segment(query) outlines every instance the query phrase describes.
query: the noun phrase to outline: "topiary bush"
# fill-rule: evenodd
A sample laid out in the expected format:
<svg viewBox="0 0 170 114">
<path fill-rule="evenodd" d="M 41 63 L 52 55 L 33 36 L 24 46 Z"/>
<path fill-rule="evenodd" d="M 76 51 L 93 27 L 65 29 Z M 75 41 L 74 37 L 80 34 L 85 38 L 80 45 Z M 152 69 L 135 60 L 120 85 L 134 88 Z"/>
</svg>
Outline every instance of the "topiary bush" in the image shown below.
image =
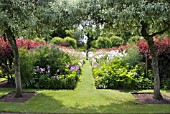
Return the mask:
<svg viewBox="0 0 170 114">
<path fill-rule="evenodd" d="M 137 43 L 142 39 L 144 38 L 141 36 L 133 36 L 131 37 L 130 37 L 127 43 L 130 43 L 128 44 L 133 43 Z"/>
<path fill-rule="evenodd" d="M 99 37 L 96 42 L 97 48 L 110 48 L 111 46 L 111 40 L 107 37 Z"/>
<path fill-rule="evenodd" d="M 69 37 L 65 37 L 64 40 L 66 42 L 68 42 L 70 47 L 77 48 L 77 41 L 73 38 Z"/>
<path fill-rule="evenodd" d="M 124 41 L 121 37 L 117 36 L 114 36 L 110 37 L 110 38 L 112 45 L 112 47 L 116 46 L 120 46 L 120 45 L 124 44 Z"/>
<path fill-rule="evenodd" d="M 52 38 L 52 39 L 50 43 L 58 45 L 60 45 L 60 43 L 64 42 L 64 39 L 59 37 L 56 37 Z"/>
</svg>

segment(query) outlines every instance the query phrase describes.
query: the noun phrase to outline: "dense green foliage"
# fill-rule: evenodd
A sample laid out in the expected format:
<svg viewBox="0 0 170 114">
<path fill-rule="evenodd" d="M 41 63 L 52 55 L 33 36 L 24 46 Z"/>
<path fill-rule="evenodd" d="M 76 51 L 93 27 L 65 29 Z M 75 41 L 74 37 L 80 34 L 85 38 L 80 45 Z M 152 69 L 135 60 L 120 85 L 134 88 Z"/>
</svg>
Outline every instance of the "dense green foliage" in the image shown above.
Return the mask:
<svg viewBox="0 0 170 114">
<path fill-rule="evenodd" d="M 101 68 L 97 68 L 93 69 L 93 74 L 95 78 L 95 82 L 96 88 L 103 89 L 103 88 L 108 89 L 118 89 L 122 88 L 131 89 L 149 89 L 153 88 L 153 76 L 151 72 L 149 72 L 149 76 L 147 77 L 145 77 L 145 72 L 144 74 L 145 69 L 144 67 L 139 65 L 131 66 L 124 62 L 119 58 L 114 58 L 109 64 L 103 63 L 105 64 L 102 64 Z"/>
<path fill-rule="evenodd" d="M 35 92 L 38 94 L 37 95 L 33 97 L 28 101 L 25 103 L 16 103 L 0 102 L 0 112 L 5 112 L 26 113 L 124 113 L 158 113 L 169 113 L 170 111 L 169 104 L 146 104 L 142 104 L 137 101 L 133 96 L 131 93 L 136 92 L 136 91 L 132 90 L 122 90 L 98 89 L 96 90 L 94 83 L 94 78 L 93 78 L 91 69 L 90 64 L 87 60 L 86 63 L 88 63 L 83 66 L 83 72 L 81 77 L 80 78 L 81 81 L 78 84 L 75 90 L 43 90 L 33 89 L 35 90 L 29 89 L 23 91 L 28 92 Z M 0 97 L 14 90 L 15 89 L 4 88 L 0 88 Z M 162 91 L 165 95 L 170 96 L 170 90 L 166 90 L 168 91 Z M 141 91 L 137 91 L 138 92 L 154 92 L 151 90 L 143 90 Z"/>
<path fill-rule="evenodd" d="M 46 42 L 45 39 L 41 38 L 38 38 L 38 37 L 33 40 L 39 42 L 44 42 L 45 43 Z"/>
<path fill-rule="evenodd" d="M 107 37 L 99 37 L 96 42 L 97 47 L 100 48 L 110 48 L 111 46 L 111 40 Z"/>
<path fill-rule="evenodd" d="M 57 29 L 62 27 L 63 30 L 79 27 L 79 25 L 84 25 L 91 30 L 88 34 L 91 32 L 94 34 L 88 38 L 87 45 L 87 50 L 90 49 L 92 41 L 99 36 L 102 36 L 98 30 L 99 26 L 103 29 L 107 28 L 115 30 L 116 34 L 126 33 L 130 33 L 134 35 L 139 35 L 143 36 L 149 45 L 149 49 L 152 59 L 153 73 L 155 77 L 154 88 L 155 91 L 154 96 L 160 96 L 159 79 L 159 72 L 157 54 L 158 48 L 154 45 L 154 41 L 153 36 L 158 34 L 169 33 L 170 29 L 170 5 L 168 0 L 130 0 L 132 1 L 126 0 L 81 0 L 78 4 L 74 4 L 70 5 L 70 2 L 66 1 L 54 0 L 56 1 L 50 0 L 41 1 L 39 0 L 32 1 L 20 0 L 7 0 L 9 1 L 2 0 L 0 3 L 2 7 L 0 7 L 0 26 L 1 24 L 0 32 L 1 34 L 6 33 L 12 47 L 14 53 L 15 59 L 14 63 L 15 69 L 16 86 L 21 94 L 20 73 L 20 65 L 19 60 L 18 51 L 15 38 L 19 36 L 31 36 L 35 34 L 41 34 L 47 37 L 55 28 Z M 120 39 L 115 40 L 111 40 L 105 37 L 98 39 L 96 44 L 98 48 L 109 48 L 112 46 L 117 46 L 121 45 Z M 40 65 L 38 64 L 46 64 L 38 68 L 49 70 L 49 66 L 45 65 L 51 64 L 48 55 L 53 56 L 42 52 L 41 57 L 35 58 L 33 66 L 35 67 Z M 133 50 L 128 49 L 129 54 L 122 59 L 127 62 L 134 67 L 139 62 L 137 55 L 139 54 Z M 65 41 L 68 42 L 70 47 L 76 48 L 76 41 L 70 39 Z M 50 74 L 41 74 L 46 78 L 42 80 L 49 80 L 47 79 L 55 74 L 52 68 L 53 73 L 49 75 Z M 133 38 L 128 42 L 137 42 L 139 38 Z M 68 67 L 64 70 L 64 74 L 67 71 Z M 81 32 L 77 36 L 82 35 Z M 29 73 L 29 69 L 25 72 Z M 31 62 L 31 57 L 29 57 L 29 58 Z M 135 61 L 132 61 L 134 57 Z M 132 57 L 133 53 L 135 55 Z M 65 60 L 61 62 L 66 62 Z M 129 52 L 132 51 L 132 53 Z"/>
<path fill-rule="evenodd" d="M 123 44 L 124 42 L 124 41 L 121 37 L 115 36 L 111 36 L 110 38 L 112 45 L 112 47 L 117 46 L 119 46 Z"/>
<path fill-rule="evenodd" d="M 77 64 L 73 63 L 73 62 L 68 54 L 59 50 L 59 49 L 53 46 L 54 47 L 43 46 L 41 46 L 29 51 L 22 49 L 20 50 L 21 62 L 21 74 L 23 86 L 28 88 L 36 88 L 55 89 L 73 89 L 76 85 L 76 81 L 77 83 L 78 79 L 80 72 L 80 68 Z M 75 59 L 74 62 L 78 63 Z"/>
<path fill-rule="evenodd" d="M 90 43 L 92 48 L 97 48 L 97 42 L 98 41 L 94 40 Z"/>
<path fill-rule="evenodd" d="M 68 43 L 69 46 L 73 48 L 77 48 L 77 42 L 74 38 L 68 37 L 66 37 L 65 36 L 64 41 Z"/>
<path fill-rule="evenodd" d="M 124 62 L 128 63 L 130 66 L 134 66 L 140 63 L 141 59 L 140 53 L 138 47 L 137 46 L 133 46 L 129 48 L 128 47 L 126 54 L 127 52 L 126 56 L 125 56 L 122 58 Z"/>
<path fill-rule="evenodd" d="M 64 39 L 59 37 L 54 37 L 53 39 L 52 37 L 51 43 L 53 44 L 60 45 L 60 43 L 64 42 Z"/>
<path fill-rule="evenodd" d="M 140 36 L 133 36 L 129 38 L 128 42 L 129 44 L 132 43 L 137 43 L 142 39 L 144 39 Z"/>
</svg>

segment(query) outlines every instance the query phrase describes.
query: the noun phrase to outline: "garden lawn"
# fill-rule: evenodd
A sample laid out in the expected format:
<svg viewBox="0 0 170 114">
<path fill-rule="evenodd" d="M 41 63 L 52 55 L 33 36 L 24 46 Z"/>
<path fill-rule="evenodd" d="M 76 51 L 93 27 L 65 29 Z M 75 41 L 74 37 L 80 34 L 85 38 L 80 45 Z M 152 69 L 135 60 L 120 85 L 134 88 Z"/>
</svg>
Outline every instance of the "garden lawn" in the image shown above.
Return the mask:
<svg viewBox="0 0 170 114">
<path fill-rule="evenodd" d="M 170 104 L 158 104 L 160 105 L 154 104 L 155 105 L 149 104 L 141 104 L 135 100 L 133 96 L 130 93 L 135 91 L 121 90 L 103 90 L 105 89 L 96 90 L 94 84 L 94 80 L 92 74 L 90 63 L 87 60 L 86 63 L 83 67 L 83 73 L 78 84 L 76 89 L 74 90 L 33 90 L 31 91 L 36 91 L 38 94 L 31 99 L 25 103 L 10 103 L 0 102 L 0 112 L 34 112 L 55 113 L 170 113 Z M 0 95 L 4 94 L 8 91 L 12 91 L 9 89 L 0 89 Z M 170 91 L 164 91 L 162 92 L 170 96 Z M 29 90 L 25 90 L 23 91 L 27 91 Z M 146 90 L 149 91 L 151 90 Z"/>
</svg>

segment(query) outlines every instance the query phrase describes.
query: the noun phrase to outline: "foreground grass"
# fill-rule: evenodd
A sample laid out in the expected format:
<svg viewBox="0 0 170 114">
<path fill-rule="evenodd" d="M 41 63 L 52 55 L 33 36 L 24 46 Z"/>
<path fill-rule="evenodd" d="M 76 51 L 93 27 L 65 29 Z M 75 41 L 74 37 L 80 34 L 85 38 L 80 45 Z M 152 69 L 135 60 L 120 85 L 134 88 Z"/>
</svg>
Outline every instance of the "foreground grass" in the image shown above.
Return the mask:
<svg viewBox="0 0 170 114">
<path fill-rule="evenodd" d="M 105 89 L 96 90 L 94 84 L 94 80 L 92 76 L 91 68 L 89 62 L 86 62 L 88 63 L 84 65 L 83 75 L 81 77 L 77 87 L 75 90 L 35 90 L 38 94 L 28 101 L 29 102 L 23 103 L 10 103 L 0 102 L 0 112 L 34 112 L 55 113 L 166 113 L 170 112 L 170 105 L 163 104 L 155 105 L 144 105 L 137 102 L 131 94 L 132 91 L 114 90 L 103 90 Z M 0 89 L 0 95 L 5 94 L 10 91 L 13 91 L 10 89 Z M 162 91 L 166 94 L 170 96 L 170 91 Z M 151 90 L 146 90 L 149 91 Z"/>
</svg>

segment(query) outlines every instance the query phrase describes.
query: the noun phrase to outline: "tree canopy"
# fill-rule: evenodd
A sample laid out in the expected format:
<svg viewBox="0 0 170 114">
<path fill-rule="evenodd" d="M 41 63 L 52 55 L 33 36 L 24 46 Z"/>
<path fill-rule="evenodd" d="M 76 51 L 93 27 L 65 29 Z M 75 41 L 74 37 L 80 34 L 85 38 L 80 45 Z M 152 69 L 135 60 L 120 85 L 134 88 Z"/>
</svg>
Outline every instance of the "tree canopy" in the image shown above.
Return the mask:
<svg viewBox="0 0 170 114">
<path fill-rule="evenodd" d="M 0 34 L 6 34 L 13 50 L 16 61 L 14 62 L 16 69 L 15 68 L 16 81 L 19 84 L 18 89 L 20 88 L 21 93 L 20 77 L 19 58 L 18 50 L 15 39 L 19 36 L 39 35 L 43 35 L 47 36 L 55 30 L 63 30 L 79 28 L 77 26 L 82 25 L 85 33 L 91 40 L 95 37 L 100 36 L 100 29 L 109 29 L 114 31 L 118 34 L 124 33 L 138 34 L 144 37 L 148 43 L 150 48 L 151 54 L 153 58 L 152 60 L 153 64 L 153 72 L 155 76 L 155 93 L 159 94 L 159 75 L 157 57 L 157 49 L 154 44 L 153 36 L 158 35 L 156 34 L 170 33 L 170 4 L 169 0 L 79 0 L 75 1 L 67 0 L 14 0 L 1 0 L 0 3 Z"/>
<path fill-rule="evenodd" d="M 152 38 L 156 35 L 159 35 L 165 33 L 169 33 L 170 31 L 170 4 L 168 0 L 116 0 L 87 0 L 79 2 L 81 3 L 80 7 L 84 8 L 84 13 L 86 16 L 85 20 L 93 20 L 94 24 L 100 24 L 104 26 L 104 28 L 108 28 L 111 29 L 117 33 L 121 33 L 126 32 L 143 36 L 148 43 L 150 50 L 152 58 L 152 65 L 154 77 L 154 98 L 157 99 L 162 99 L 162 97 L 160 93 L 160 85 L 159 72 L 158 63 L 157 52 L 157 48 L 154 44 L 154 38 Z"/>
</svg>

